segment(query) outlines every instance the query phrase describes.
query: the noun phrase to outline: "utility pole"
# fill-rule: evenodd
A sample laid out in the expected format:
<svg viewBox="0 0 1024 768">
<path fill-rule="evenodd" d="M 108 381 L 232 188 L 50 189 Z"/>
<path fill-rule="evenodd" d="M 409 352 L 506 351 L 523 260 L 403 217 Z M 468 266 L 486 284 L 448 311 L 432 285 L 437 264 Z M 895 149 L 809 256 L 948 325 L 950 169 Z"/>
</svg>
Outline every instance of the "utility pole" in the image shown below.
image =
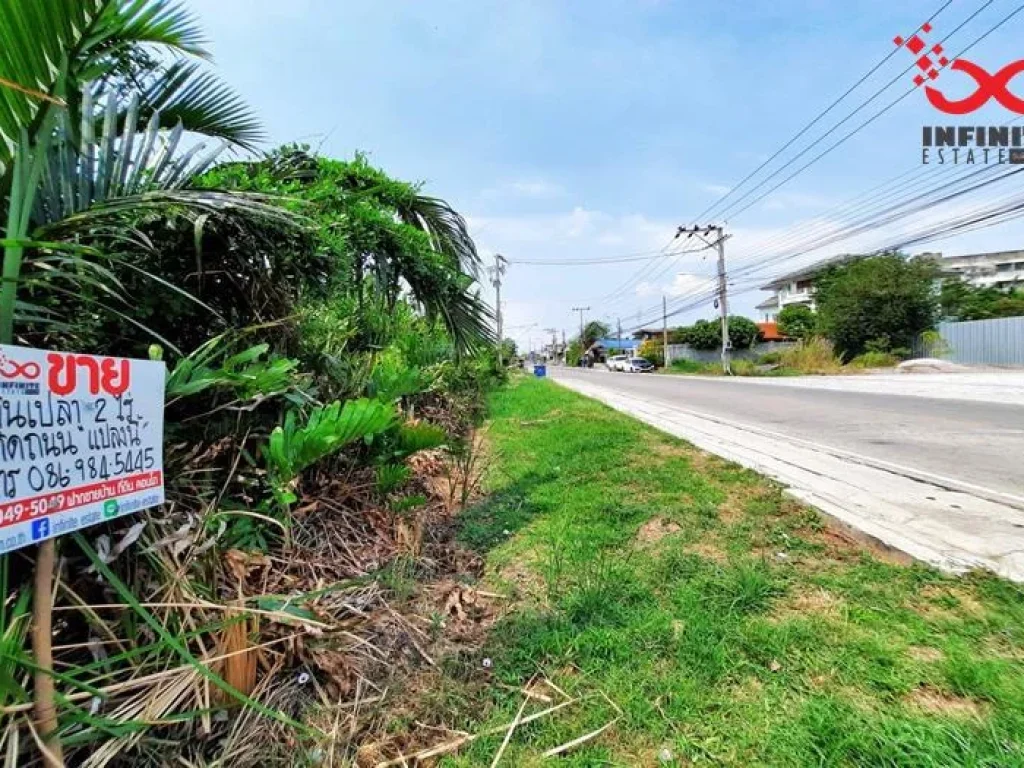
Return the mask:
<svg viewBox="0 0 1024 768">
<path fill-rule="evenodd" d="M 567 352 L 566 337 L 566 333 L 564 329 L 562 329 L 562 363 L 567 365 Z"/>
<path fill-rule="evenodd" d="M 545 332 L 551 334 L 551 343 L 550 350 L 551 360 L 553 361 L 555 357 L 557 348 L 557 329 L 553 328 L 545 328 Z"/>
<path fill-rule="evenodd" d="M 573 307 L 572 311 L 580 313 L 580 333 L 581 351 L 581 355 L 587 351 L 584 348 L 584 312 L 590 311 L 590 306 L 585 307 Z"/>
<path fill-rule="evenodd" d="M 618 318 L 617 323 L 617 339 L 619 347 L 619 352 L 621 352 L 622 337 L 621 318 Z"/>
<path fill-rule="evenodd" d="M 729 334 L 727 285 L 724 243 L 725 237 L 720 227 L 718 230 L 718 239 L 716 243 L 718 250 L 719 303 L 721 322 L 722 350 L 721 356 L 723 371 L 727 374 L 731 374 L 730 358 L 731 354 L 731 342 Z"/>
<path fill-rule="evenodd" d="M 663 364 L 666 369 L 668 368 L 670 362 L 669 357 L 667 324 L 667 297 L 663 294 Z"/>
<path fill-rule="evenodd" d="M 709 225 L 704 227 L 696 226 L 691 228 L 679 227 L 677 231 L 676 238 L 687 232 L 687 239 L 696 236 L 705 242 L 710 247 L 716 247 L 718 252 L 718 280 L 719 284 L 717 304 L 720 312 L 721 332 L 721 360 L 724 373 L 731 375 L 730 359 L 731 355 L 731 343 L 729 335 L 728 312 L 727 278 L 724 243 L 728 236 L 724 234 L 723 226 Z M 703 235 L 715 235 L 715 242 L 709 242 Z"/>
<path fill-rule="evenodd" d="M 495 288 L 496 292 L 497 357 L 500 370 L 503 364 L 503 350 L 502 346 L 503 340 L 503 321 L 501 303 L 501 289 L 502 277 L 506 270 L 507 261 L 501 254 L 495 254 L 494 267 L 489 269 L 492 279 L 492 284 Z"/>
</svg>

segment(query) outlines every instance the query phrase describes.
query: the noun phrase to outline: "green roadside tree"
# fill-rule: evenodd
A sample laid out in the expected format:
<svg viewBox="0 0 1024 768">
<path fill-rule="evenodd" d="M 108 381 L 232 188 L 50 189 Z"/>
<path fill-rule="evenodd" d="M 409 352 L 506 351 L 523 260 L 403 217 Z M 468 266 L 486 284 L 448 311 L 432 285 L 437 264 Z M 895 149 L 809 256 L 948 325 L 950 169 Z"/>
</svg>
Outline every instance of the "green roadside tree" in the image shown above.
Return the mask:
<svg viewBox="0 0 1024 768">
<path fill-rule="evenodd" d="M 939 308 L 938 294 L 935 289 L 936 267 L 932 261 L 921 259 L 909 259 L 897 252 L 860 259 L 828 268 L 816 280 L 816 298 L 820 331 L 832 341 L 839 353 L 848 359 L 868 351 L 890 351 L 911 348 L 918 335 L 934 327 Z"/>
<path fill-rule="evenodd" d="M 501 345 L 502 358 L 507 363 L 515 359 L 517 355 L 517 346 L 515 341 L 509 337 L 502 340 Z"/>
<path fill-rule="evenodd" d="M 687 344 L 696 349 L 705 350 L 719 349 L 721 345 L 721 325 L 719 320 L 698 320 L 691 326 L 676 329 L 673 333 L 673 339 L 678 339 L 673 343 L 680 343 Z M 760 330 L 752 320 L 741 316 L 729 316 L 729 337 L 733 348 L 742 349 L 747 349 L 757 342 L 760 337 Z"/>
<path fill-rule="evenodd" d="M 753 346 L 761 338 L 761 333 L 756 323 L 748 318 L 741 316 L 729 316 L 729 336 L 731 344 L 734 349 L 747 349 Z"/>
<path fill-rule="evenodd" d="M 800 340 L 805 339 L 814 334 L 817 326 L 817 315 L 811 308 L 804 305 L 789 305 L 780 311 L 777 319 L 779 332 L 788 337 Z"/>
<path fill-rule="evenodd" d="M 1007 292 L 994 287 L 976 287 L 957 279 L 950 279 L 943 282 L 940 295 L 942 316 L 962 321 L 1017 316 L 1024 315 L 1024 289 L 1018 288 Z"/>
<path fill-rule="evenodd" d="M 608 325 L 599 321 L 590 321 L 583 327 L 583 335 L 581 341 L 585 351 L 599 339 L 608 337 L 610 333 L 610 329 Z"/>
</svg>

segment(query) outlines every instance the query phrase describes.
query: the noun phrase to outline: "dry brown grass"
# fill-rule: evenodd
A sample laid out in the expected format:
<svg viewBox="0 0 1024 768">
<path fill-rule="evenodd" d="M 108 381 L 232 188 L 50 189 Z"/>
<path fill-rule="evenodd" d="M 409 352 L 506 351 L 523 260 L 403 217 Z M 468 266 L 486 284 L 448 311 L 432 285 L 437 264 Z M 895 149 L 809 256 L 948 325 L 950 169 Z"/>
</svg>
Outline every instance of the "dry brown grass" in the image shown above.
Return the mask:
<svg viewBox="0 0 1024 768">
<path fill-rule="evenodd" d="M 928 713 L 942 715 L 962 719 L 984 719 L 988 714 L 989 707 L 983 702 L 973 699 L 952 694 L 929 685 L 923 685 L 903 698 L 905 702 L 912 707 Z"/>
<path fill-rule="evenodd" d="M 907 650 L 908 655 L 916 661 L 930 663 L 941 661 L 945 658 L 944 653 L 938 649 L 926 646 L 910 646 Z"/>
<path fill-rule="evenodd" d="M 972 619 L 984 619 L 987 615 L 987 611 L 969 587 L 949 585 L 928 585 L 920 590 L 908 607 L 929 619 L 942 621 Z"/>
<path fill-rule="evenodd" d="M 643 546 L 649 546 L 657 543 L 666 537 L 676 533 L 682 530 L 680 526 L 676 523 L 664 518 L 653 518 L 641 526 L 637 532 L 636 537 L 636 541 Z"/>
</svg>

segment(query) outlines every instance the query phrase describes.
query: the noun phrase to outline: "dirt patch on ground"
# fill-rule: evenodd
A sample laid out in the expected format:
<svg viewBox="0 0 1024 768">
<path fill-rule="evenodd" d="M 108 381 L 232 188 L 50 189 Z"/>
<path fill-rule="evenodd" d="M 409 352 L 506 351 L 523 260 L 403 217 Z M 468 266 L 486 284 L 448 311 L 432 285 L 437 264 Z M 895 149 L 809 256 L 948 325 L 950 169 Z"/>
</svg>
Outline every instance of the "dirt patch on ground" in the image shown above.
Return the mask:
<svg viewBox="0 0 1024 768">
<path fill-rule="evenodd" d="M 976 700 L 951 694 L 928 685 L 924 685 L 907 695 L 904 699 L 907 704 L 925 712 L 965 719 L 969 718 L 982 719 L 987 715 L 987 708 L 985 704 Z"/>
<path fill-rule="evenodd" d="M 742 483 L 724 486 L 722 489 L 726 492 L 726 498 L 718 507 L 719 518 L 723 522 L 730 525 L 735 524 L 752 513 L 751 506 L 759 502 L 770 502 L 778 499 L 779 491 L 774 487 L 760 483 L 753 484 Z"/>
<path fill-rule="evenodd" d="M 654 518 L 643 524 L 638 531 L 636 535 L 637 542 L 643 545 L 651 545 L 657 543 L 667 536 L 681 531 L 681 527 L 677 524 L 665 518 Z"/>
<path fill-rule="evenodd" d="M 926 646 L 910 646 L 907 650 L 908 655 L 916 661 L 929 663 L 941 661 L 944 657 L 944 653 L 938 649 Z"/>
<path fill-rule="evenodd" d="M 985 608 L 969 589 L 955 586 L 937 585 L 928 585 L 921 589 L 909 607 L 924 617 L 940 621 L 974 619 L 984 619 L 987 613 Z"/>
<path fill-rule="evenodd" d="M 694 446 L 674 444 L 663 439 L 648 439 L 644 441 L 644 454 L 667 458 L 684 458 L 691 461 L 696 461 L 701 458 L 701 454 Z"/>
<path fill-rule="evenodd" d="M 837 617 L 841 616 L 846 603 L 838 596 L 824 589 L 810 589 L 805 591 L 799 591 L 789 595 L 778 604 L 772 615 L 777 620 L 806 615 L 825 616 Z"/>
<path fill-rule="evenodd" d="M 520 557 L 499 569 L 497 573 L 497 578 L 500 583 L 512 587 L 512 599 L 528 599 L 542 602 L 547 591 L 547 586 L 541 574 L 528 562 L 524 562 Z"/>
<path fill-rule="evenodd" d="M 728 555 L 718 544 L 713 541 L 706 540 L 686 546 L 684 550 L 719 564 L 725 564 L 728 560 Z"/>
<path fill-rule="evenodd" d="M 851 563 L 859 560 L 866 555 L 883 562 L 898 565 L 907 565 L 913 562 L 912 558 L 902 553 L 889 549 L 822 515 L 823 524 L 820 528 L 802 527 L 795 532 L 810 543 L 820 545 L 824 551 L 816 560 L 823 565 L 829 561 L 836 563 Z"/>
</svg>

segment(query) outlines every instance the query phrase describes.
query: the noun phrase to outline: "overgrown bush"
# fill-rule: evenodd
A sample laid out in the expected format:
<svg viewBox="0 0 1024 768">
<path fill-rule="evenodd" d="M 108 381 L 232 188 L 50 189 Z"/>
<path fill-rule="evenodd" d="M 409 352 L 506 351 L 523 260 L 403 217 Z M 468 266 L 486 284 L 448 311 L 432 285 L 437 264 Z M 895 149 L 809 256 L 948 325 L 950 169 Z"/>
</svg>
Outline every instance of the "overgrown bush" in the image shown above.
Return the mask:
<svg viewBox="0 0 1024 768">
<path fill-rule="evenodd" d="M 867 351 L 889 351 L 899 348 L 911 348 L 918 335 L 934 326 L 939 304 L 934 287 L 936 268 L 932 261 L 924 259 L 908 259 L 898 253 L 859 259 L 827 268 L 817 279 L 815 299 L 818 306 L 818 323 L 820 332 L 831 341 L 843 356 L 852 357 Z"/>
<path fill-rule="evenodd" d="M 672 361 L 669 369 L 675 372 L 693 374 L 716 375 L 723 373 L 720 363 L 710 363 L 702 362 L 686 359 L 678 359 Z"/>
<path fill-rule="evenodd" d="M 181 4 L 129 0 L 14 3 L 0 15 L 0 38 L 24 44 L 0 86 L 12 108 L 1 112 L 0 172 L 8 217 L 0 307 L 0 341 L 134 358 L 160 354 L 167 362 L 164 461 L 168 504 L 61 538 L 56 599 L 62 612 L 54 627 L 57 723 L 67 764 L 296 764 L 319 761 L 304 750 L 327 735 L 299 720 L 306 710 L 344 700 L 385 655 L 371 643 L 374 617 L 390 615 L 379 570 L 420 550 L 425 516 L 447 514 L 443 492 L 428 485 L 419 462 L 440 472 L 438 452 L 464 444 L 482 413 L 484 394 L 507 375 L 494 350 L 492 312 L 479 297 L 479 257 L 461 214 L 413 184 L 393 179 L 362 157 L 335 161 L 291 145 L 252 161 L 215 165 L 215 156 L 178 136 L 183 129 L 225 137 L 248 149 L 260 133 L 251 113 L 209 73 L 198 78 L 182 56 L 200 53 L 201 32 Z M 26 646 L 32 570 L 21 552 L 0 557 L 0 708 L 32 701 L 35 660 Z M 19 715 L 0 728 L 8 764 L 33 764 L 35 745 L 52 737 Z M 162 131 L 152 104 L 183 125 Z M 293 684 L 298 676 L 317 678 L 306 690 Z"/>
<path fill-rule="evenodd" d="M 902 359 L 895 355 L 885 352 L 871 351 L 873 352 L 866 352 L 852 359 L 847 365 L 852 368 L 864 369 L 873 368 L 888 368 L 897 366 Z"/>
<path fill-rule="evenodd" d="M 812 337 L 797 343 L 794 347 L 781 352 L 780 363 L 783 368 L 794 370 L 806 374 L 828 374 L 837 373 L 842 370 L 842 360 L 836 353 L 834 346 L 829 340 L 821 337 Z"/>
<path fill-rule="evenodd" d="M 678 328 L 673 330 L 671 336 L 673 343 L 687 344 L 698 350 L 721 349 L 721 325 L 720 320 L 698 320 L 691 326 Z M 738 349 L 746 349 L 754 345 L 760 338 L 760 330 L 754 322 L 748 318 L 740 316 L 729 316 L 729 336 L 732 347 Z"/>
<path fill-rule="evenodd" d="M 778 315 L 777 321 L 778 329 L 781 334 L 790 338 L 798 340 L 807 338 L 815 333 L 817 326 L 817 315 L 809 306 L 794 304 L 782 308 Z"/>
<path fill-rule="evenodd" d="M 659 368 L 664 367 L 664 348 L 662 342 L 650 339 L 642 342 L 639 348 L 639 356 L 645 358 Z"/>
<path fill-rule="evenodd" d="M 753 361 L 746 359 L 736 359 L 731 362 L 730 368 L 733 375 L 740 376 L 755 376 L 760 374 L 757 364 Z"/>
</svg>

